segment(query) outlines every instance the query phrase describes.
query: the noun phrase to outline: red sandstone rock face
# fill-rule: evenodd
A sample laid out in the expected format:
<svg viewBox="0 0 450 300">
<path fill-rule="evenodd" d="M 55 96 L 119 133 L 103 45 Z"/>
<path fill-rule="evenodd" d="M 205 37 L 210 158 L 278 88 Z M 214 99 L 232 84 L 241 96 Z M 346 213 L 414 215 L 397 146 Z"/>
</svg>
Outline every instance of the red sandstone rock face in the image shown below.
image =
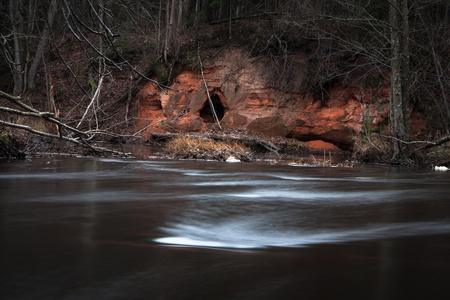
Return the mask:
<svg viewBox="0 0 450 300">
<path fill-rule="evenodd" d="M 337 85 L 329 91 L 329 97 L 325 101 L 314 99 L 308 95 L 285 93 L 267 87 L 261 71 L 261 66 L 257 61 L 253 61 L 237 49 L 225 53 L 214 61 L 214 68 L 205 63 L 204 75 L 207 83 L 209 92 L 222 126 L 232 128 L 245 127 L 268 135 L 289 137 L 304 141 L 321 140 L 343 149 L 351 148 L 353 136 L 359 135 L 363 127 L 383 128 L 387 131 L 389 104 L 389 89 L 365 90 Z M 140 104 L 138 128 L 148 127 L 146 132 L 172 132 L 179 131 L 190 132 L 201 131 L 207 123 L 214 123 L 203 80 L 199 71 L 183 71 L 175 79 L 171 87 L 179 91 L 163 91 L 150 82 L 141 90 L 137 97 Z M 417 131 L 424 127 L 424 123 L 419 114 L 413 115 L 412 131 Z"/>
<path fill-rule="evenodd" d="M 307 147 L 315 151 L 322 150 L 328 150 L 326 151 L 334 150 L 332 151 L 340 150 L 338 147 L 330 143 L 325 142 L 321 140 L 313 140 L 305 143 Z"/>
</svg>

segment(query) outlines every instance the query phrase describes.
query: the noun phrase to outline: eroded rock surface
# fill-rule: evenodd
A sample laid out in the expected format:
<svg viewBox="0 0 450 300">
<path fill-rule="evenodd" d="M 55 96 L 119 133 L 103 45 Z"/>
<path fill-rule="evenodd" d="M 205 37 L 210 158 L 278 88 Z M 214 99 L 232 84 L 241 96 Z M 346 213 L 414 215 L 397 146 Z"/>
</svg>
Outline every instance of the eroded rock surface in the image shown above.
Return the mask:
<svg viewBox="0 0 450 300">
<path fill-rule="evenodd" d="M 285 93 L 274 88 L 268 87 L 262 62 L 248 57 L 242 50 L 234 49 L 222 53 L 212 61 L 204 61 L 204 77 L 221 126 L 228 128 L 245 128 L 268 135 L 294 138 L 303 141 L 319 140 L 332 144 L 341 149 L 350 149 L 353 137 L 363 130 L 381 129 L 388 132 L 389 88 L 363 89 L 337 84 L 328 91 L 327 99 L 317 99 L 308 94 Z M 138 127 L 141 128 L 153 124 L 147 128 L 147 132 L 201 132 L 207 124 L 215 122 L 209 103 L 205 86 L 199 70 L 184 70 L 175 77 L 171 87 L 179 91 L 163 91 L 150 82 L 137 95 L 140 106 Z M 416 132 L 425 126 L 419 114 L 412 114 L 412 132 Z"/>
</svg>

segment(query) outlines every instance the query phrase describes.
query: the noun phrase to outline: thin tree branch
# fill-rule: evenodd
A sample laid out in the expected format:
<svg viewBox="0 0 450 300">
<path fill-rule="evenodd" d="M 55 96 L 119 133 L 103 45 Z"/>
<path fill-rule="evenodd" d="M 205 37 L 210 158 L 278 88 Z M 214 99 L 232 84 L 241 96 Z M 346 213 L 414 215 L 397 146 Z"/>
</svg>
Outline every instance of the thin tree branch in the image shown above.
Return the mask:
<svg viewBox="0 0 450 300">
<path fill-rule="evenodd" d="M 9 113 L 25 116 L 39 117 L 42 118 L 54 117 L 54 113 L 46 112 L 26 112 L 10 108 L 0 106 L 0 111 L 3 111 Z"/>
<path fill-rule="evenodd" d="M 83 136 L 87 136 L 87 134 L 62 122 L 53 116 L 54 114 L 47 112 L 41 112 L 23 103 L 18 96 L 13 96 L 4 92 L 0 90 L 0 96 L 10 101 L 24 109 L 29 112 L 24 112 L 17 110 L 4 107 L 0 110 L 21 115 L 25 115 L 26 114 L 30 116 L 39 117 L 44 118 L 44 119 L 59 125 L 71 131 L 79 134 Z"/>
<path fill-rule="evenodd" d="M 203 66 L 199 53 L 198 57 L 200 66 L 201 73 L 206 91 L 211 110 L 213 113 L 214 118 L 218 125 L 221 130 L 222 128 L 218 119 L 213 103 L 211 99 L 207 84 L 205 79 L 203 70 Z"/>
<path fill-rule="evenodd" d="M 102 147 L 94 146 L 88 143 L 83 139 L 81 137 L 81 141 L 77 139 L 63 136 L 60 136 L 40 131 L 34 129 L 28 126 L 24 125 L 7 122 L 0 120 L 0 126 L 5 126 L 18 129 L 24 130 L 37 135 L 49 138 L 63 140 L 76 144 L 76 145 L 86 147 L 98 153 L 106 152 L 121 156 L 129 156 L 129 153 L 121 152 L 115 150 L 109 149 Z"/>
<path fill-rule="evenodd" d="M 445 143 L 450 141 L 450 136 L 446 136 L 438 140 L 433 142 L 429 141 L 405 141 L 392 136 L 381 135 L 379 135 L 383 137 L 392 139 L 397 141 L 403 144 L 408 144 L 406 145 L 413 144 L 426 144 L 426 145 L 420 148 L 419 149 L 419 150 L 432 148 L 433 147 L 439 146 Z"/>
<path fill-rule="evenodd" d="M 87 113 L 91 106 L 92 106 L 99 95 L 101 88 L 103 80 L 103 76 L 101 76 L 99 80 L 99 83 L 93 97 L 92 98 L 90 103 L 86 109 L 84 113 L 77 126 L 75 127 L 77 128 L 80 126 L 84 119 L 87 114 Z M 94 112 L 95 114 L 95 109 Z"/>
</svg>

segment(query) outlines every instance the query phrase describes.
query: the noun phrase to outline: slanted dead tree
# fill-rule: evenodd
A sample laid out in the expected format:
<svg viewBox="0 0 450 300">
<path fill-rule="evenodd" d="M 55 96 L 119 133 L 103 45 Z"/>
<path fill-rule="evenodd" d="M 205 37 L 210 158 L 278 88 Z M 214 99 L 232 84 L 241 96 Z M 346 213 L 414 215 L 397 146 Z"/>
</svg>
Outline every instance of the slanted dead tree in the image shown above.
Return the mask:
<svg viewBox="0 0 450 300">
<path fill-rule="evenodd" d="M 211 99 L 209 91 L 208 86 L 205 79 L 203 69 L 203 65 L 199 54 L 198 56 L 200 67 L 200 69 L 203 81 L 207 95 L 207 96 L 212 113 L 213 113 L 214 119 L 218 125 L 221 130 L 222 128 L 216 112 L 215 108 Z"/>
</svg>

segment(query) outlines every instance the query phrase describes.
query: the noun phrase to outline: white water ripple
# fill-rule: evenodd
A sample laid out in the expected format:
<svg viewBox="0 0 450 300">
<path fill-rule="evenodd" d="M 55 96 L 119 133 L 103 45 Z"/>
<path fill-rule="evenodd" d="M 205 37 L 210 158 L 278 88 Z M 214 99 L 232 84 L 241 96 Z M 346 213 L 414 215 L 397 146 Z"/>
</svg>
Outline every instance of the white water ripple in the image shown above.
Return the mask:
<svg viewBox="0 0 450 300">
<path fill-rule="evenodd" d="M 315 230 L 309 229 L 294 231 L 279 231 L 273 230 L 263 231 L 250 228 L 239 222 L 235 223 L 225 224 L 213 227 L 209 227 L 178 224 L 171 228 L 166 228 L 162 229 L 170 236 L 155 239 L 155 242 L 168 245 L 199 247 L 242 249 L 254 249 L 272 247 L 302 247 L 315 244 L 340 243 L 355 241 L 396 238 L 410 236 L 417 236 L 441 234 L 446 234 L 450 233 L 450 223 L 446 222 L 416 222 L 384 224 L 375 225 L 354 229 L 321 229 Z"/>
</svg>

